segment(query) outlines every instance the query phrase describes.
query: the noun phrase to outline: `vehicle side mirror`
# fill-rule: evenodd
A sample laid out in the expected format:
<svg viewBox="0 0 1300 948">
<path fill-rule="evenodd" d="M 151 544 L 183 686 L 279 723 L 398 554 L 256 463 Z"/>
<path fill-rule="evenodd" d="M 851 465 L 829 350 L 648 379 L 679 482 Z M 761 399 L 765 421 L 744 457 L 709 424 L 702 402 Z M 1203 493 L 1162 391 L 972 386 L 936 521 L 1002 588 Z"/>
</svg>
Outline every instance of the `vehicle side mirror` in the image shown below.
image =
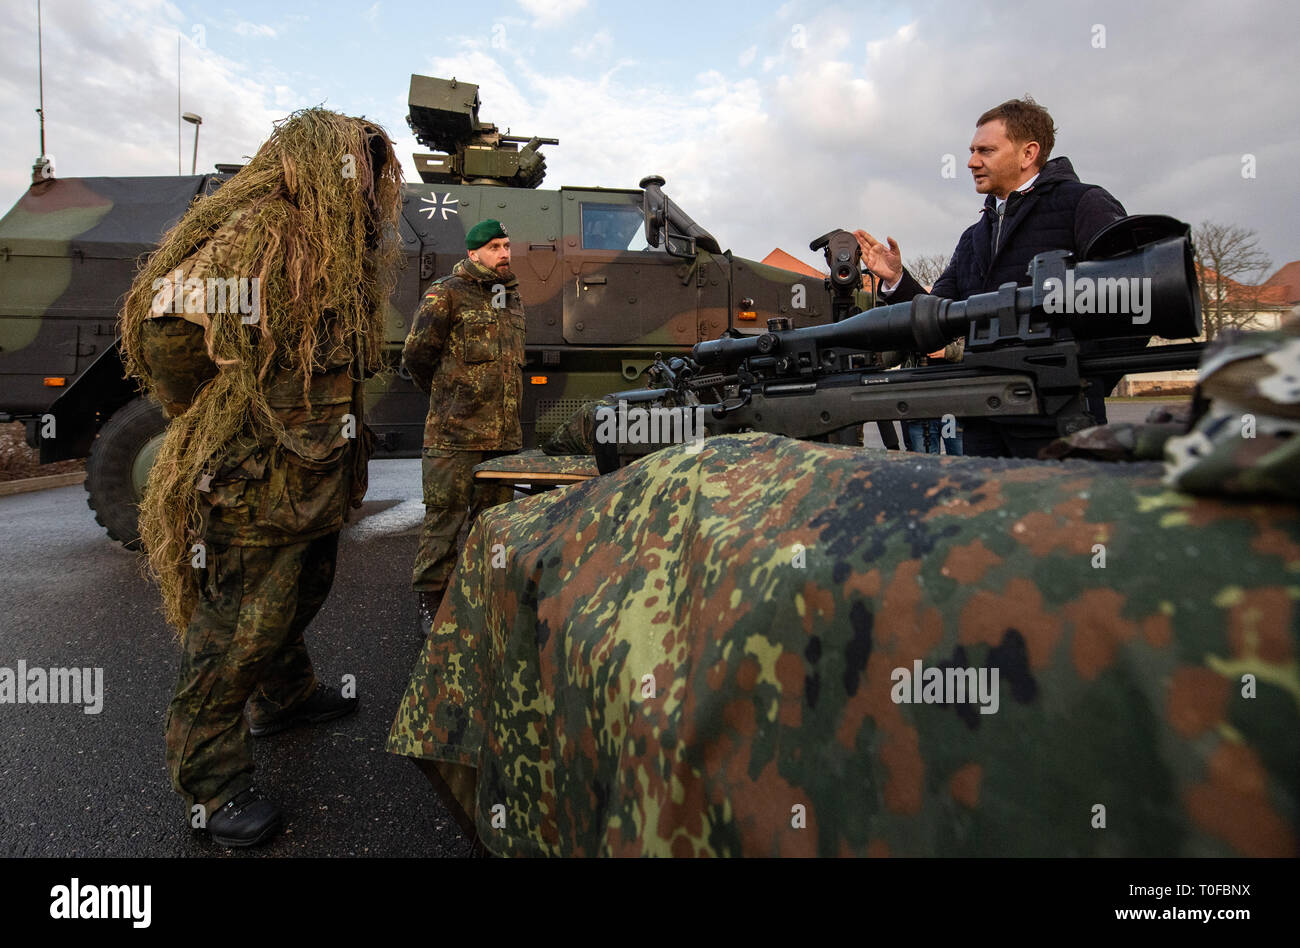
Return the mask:
<svg viewBox="0 0 1300 948">
<path fill-rule="evenodd" d="M 665 180 L 656 174 L 641 179 L 640 186 L 643 190 L 642 207 L 647 245 L 658 248 L 662 242 L 667 216 L 666 204 L 667 200 L 661 190 Z"/>
</svg>

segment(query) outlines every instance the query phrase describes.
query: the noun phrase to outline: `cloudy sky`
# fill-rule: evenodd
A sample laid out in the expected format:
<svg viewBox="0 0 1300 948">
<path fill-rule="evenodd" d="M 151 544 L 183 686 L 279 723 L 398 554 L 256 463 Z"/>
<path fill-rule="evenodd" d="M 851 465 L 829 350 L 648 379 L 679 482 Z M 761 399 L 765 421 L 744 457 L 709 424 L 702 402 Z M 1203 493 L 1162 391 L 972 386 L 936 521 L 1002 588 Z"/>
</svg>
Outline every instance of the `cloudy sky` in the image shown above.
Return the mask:
<svg viewBox="0 0 1300 948">
<path fill-rule="evenodd" d="M 949 252 L 982 203 L 964 166 L 975 119 L 987 107 L 1028 92 L 1051 110 L 1059 130 L 1055 155 L 1068 155 L 1083 180 L 1104 185 L 1133 213 L 1166 213 L 1194 223 L 1209 219 L 1255 229 L 1275 268 L 1300 257 L 1300 66 L 1300 8 L 1289 2 L 1177 2 L 837 3 L 826 0 L 618 3 L 607 0 L 516 0 L 498 3 L 97 0 L 44 0 L 46 143 L 59 175 L 164 175 L 177 173 L 177 53 L 179 36 L 183 110 L 203 115 L 199 167 L 243 159 L 267 136 L 274 120 L 299 107 L 317 104 L 379 120 L 396 140 L 409 180 L 418 180 L 409 153 L 421 150 L 404 124 L 410 72 L 479 82 L 483 118 L 514 132 L 560 138 L 561 146 L 548 148 L 548 185 L 634 186 L 647 173 L 664 175 L 668 193 L 727 248 L 760 259 L 776 245 L 814 263 L 807 241 L 837 226 L 894 235 L 907 255 Z M 27 186 L 38 141 L 36 0 L 4 0 L 0 7 L 0 210 L 9 207 Z M 180 143 L 186 173 L 194 138 L 187 124 Z"/>
</svg>

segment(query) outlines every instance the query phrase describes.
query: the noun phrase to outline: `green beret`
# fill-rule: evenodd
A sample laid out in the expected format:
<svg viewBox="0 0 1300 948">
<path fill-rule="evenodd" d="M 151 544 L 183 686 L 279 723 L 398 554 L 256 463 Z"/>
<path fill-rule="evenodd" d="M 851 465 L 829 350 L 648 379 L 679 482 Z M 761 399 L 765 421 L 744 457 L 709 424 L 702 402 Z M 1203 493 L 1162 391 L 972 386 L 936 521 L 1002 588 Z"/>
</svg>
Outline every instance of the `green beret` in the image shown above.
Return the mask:
<svg viewBox="0 0 1300 948">
<path fill-rule="evenodd" d="M 468 250 L 474 250 L 499 237 L 508 237 L 507 231 L 499 221 L 494 219 L 485 219 L 470 229 L 466 236 L 466 245 Z"/>
</svg>

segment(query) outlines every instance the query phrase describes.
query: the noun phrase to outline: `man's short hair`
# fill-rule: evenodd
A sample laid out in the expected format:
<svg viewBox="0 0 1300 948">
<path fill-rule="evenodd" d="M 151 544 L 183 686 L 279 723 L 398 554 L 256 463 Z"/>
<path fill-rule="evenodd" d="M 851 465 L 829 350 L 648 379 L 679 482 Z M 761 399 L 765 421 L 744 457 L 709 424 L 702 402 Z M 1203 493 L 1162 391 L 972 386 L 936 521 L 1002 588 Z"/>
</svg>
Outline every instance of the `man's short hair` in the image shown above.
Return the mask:
<svg viewBox="0 0 1300 948">
<path fill-rule="evenodd" d="M 1054 123 L 1047 109 L 1035 102 L 1031 96 L 1027 95 L 1022 99 L 1008 100 L 982 114 L 977 121 L 976 128 L 994 120 L 1003 121 L 1008 137 L 1015 143 L 1037 142 L 1041 147 L 1036 166 L 1040 168 L 1048 160 L 1054 145 Z"/>
</svg>

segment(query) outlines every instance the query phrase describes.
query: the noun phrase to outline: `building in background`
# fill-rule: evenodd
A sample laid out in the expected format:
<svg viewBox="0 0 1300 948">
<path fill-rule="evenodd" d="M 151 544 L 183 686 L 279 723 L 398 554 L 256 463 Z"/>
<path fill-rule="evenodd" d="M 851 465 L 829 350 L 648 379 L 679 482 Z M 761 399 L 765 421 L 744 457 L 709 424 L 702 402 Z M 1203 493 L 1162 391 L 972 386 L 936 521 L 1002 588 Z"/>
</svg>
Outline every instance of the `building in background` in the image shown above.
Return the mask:
<svg viewBox="0 0 1300 948">
<path fill-rule="evenodd" d="M 1225 278 L 1220 281 L 1227 309 L 1238 309 L 1233 321 L 1243 329 L 1265 330 L 1276 329 L 1300 302 L 1300 260 L 1286 264 L 1261 285 L 1244 284 Z M 1197 370 L 1180 370 L 1167 372 L 1145 373 L 1127 376 L 1120 382 L 1113 394 L 1119 396 L 1160 395 L 1185 395 L 1191 393 L 1197 378 Z M 1204 291 L 1216 283 L 1215 274 L 1207 269 L 1198 267 L 1198 278 Z M 1185 341 L 1156 339 L 1152 344 L 1165 344 Z M 1197 341 L 1204 341 L 1207 335 L 1203 332 Z"/>
</svg>

